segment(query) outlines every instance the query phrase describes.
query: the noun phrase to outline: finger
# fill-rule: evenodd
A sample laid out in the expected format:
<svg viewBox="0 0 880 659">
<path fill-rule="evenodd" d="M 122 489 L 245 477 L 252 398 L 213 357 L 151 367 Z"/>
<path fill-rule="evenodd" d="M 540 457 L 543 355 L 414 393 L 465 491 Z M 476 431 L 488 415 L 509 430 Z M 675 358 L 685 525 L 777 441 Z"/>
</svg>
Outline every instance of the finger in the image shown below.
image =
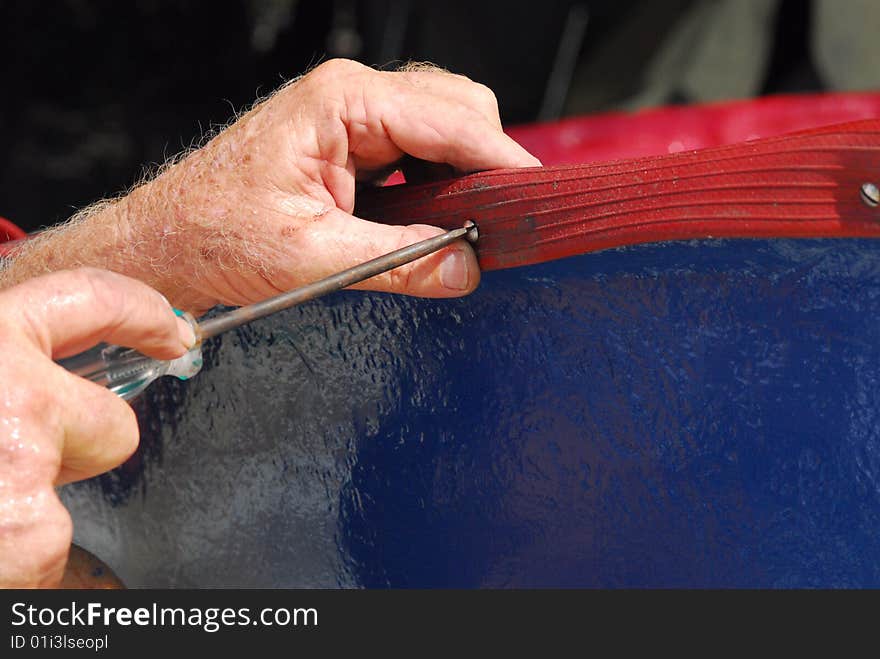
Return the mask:
<svg viewBox="0 0 880 659">
<path fill-rule="evenodd" d="M 68 512 L 61 502 L 55 490 L 46 483 L 38 486 L 30 483 L 12 491 L 5 487 L 0 505 L 0 570 L 0 588 L 53 588 L 58 584 L 62 576 L 72 538 L 72 522 Z"/>
<path fill-rule="evenodd" d="M 344 119 L 349 134 L 350 152 L 358 169 L 378 169 L 397 160 L 405 153 L 429 161 L 447 163 L 463 171 L 512 167 L 540 166 L 540 162 L 501 130 L 493 95 L 465 78 L 448 74 L 420 72 L 402 74 L 371 71 L 363 74 L 361 84 L 354 86 L 344 95 L 346 112 Z"/>
<path fill-rule="evenodd" d="M 57 378 L 56 390 L 59 399 L 64 437 L 61 454 L 61 468 L 56 479 L 56 485 L 87 479 L 115 468 L 133 454 L 139 443 L 139 431 L 136 417 L 131 406 L 118 396 L 105 388 L 71 374 L 58 366 L 53 378 Z"/>
<path fill-rule="evenodd" d="M 153 357 L 167 359 L 181 356 L 194 342 L 191 329 L 185 321 L 176 317 L 163 296 L 141 282 L 112 272 L 88 268 L 58 272 L 32 279 L 3 293 L 3 303 L 22 308 L 24 322 L 19 325 L 21 332 L 45 354 L 57 358 L 71 355 L 105 341 L 135 348 Z"/>
<path fill-rule="evenodd" d="M 501 168 L 540 166 L 540 162 L 511 138 L 489 122 L 482 114 L 467 106 L 449 99 L 421 93 L 416 90 L 406 90 L 388 100 L 383 108 L 382 124 L 391 142 L 401 151 L 428 161 L 446 163 L 462 171 L 472 171 Z"/>
<path fill-rule="evenodd" d="M 403 82 L 409 84 L 422 91 L 441 97 L 453 98 L 482 114 L 487 121 L 498 129 L 502 128 L 497 99 L 494 93 L 489 87 L 473 81 L 466 76 L 449 72 L 435 67 L 420 67 L 414 70 L 409 70 L 405 67 L 399 72 L 382 74 L 388 76 L 393 76 L 393 83 Z"/>
<path fill-rule="evenodd" d="M 298 283 L 313 281 L 416 242 L 443 233 L 442 229 L 425 225 L 392 226 L 370 222 L 347 214 L 338 210 L 333 210 L 323 217 L 321 222 L 313 223 L 301 233 L 293 254 L 312 253 L 322 256 L 305 265 L 300 258 L 296 268 Z M 458 297 L 472 292 L 479 284 L 480 274 L 475 254 L 468 242 L 461 240 L 435 253 L 365 281 L 351 288 L 398 293 L 423 297 Z"/>
<path fill-rule="evenodd" d="M 75 375 L 49 360 L 38 346 L 22 344 L 5 366 L 21 375 L 15 388 L 4 393 L 23 424 L 19 434 L 28 438 L 30 451 L 17 450 L 10 456 L 23 462 L 0 461 L 0 468 L 7 468 L 31 483 L 46 482 L 60 484 L 91 477 L 115 467 L 129 457 L 137 447 L 139 435 L 137 421 L 132 408 L 122 399 L 105 388 Z M 0 483 L 8 481 L 6 476 L 0 474 Z"/>
</svg>

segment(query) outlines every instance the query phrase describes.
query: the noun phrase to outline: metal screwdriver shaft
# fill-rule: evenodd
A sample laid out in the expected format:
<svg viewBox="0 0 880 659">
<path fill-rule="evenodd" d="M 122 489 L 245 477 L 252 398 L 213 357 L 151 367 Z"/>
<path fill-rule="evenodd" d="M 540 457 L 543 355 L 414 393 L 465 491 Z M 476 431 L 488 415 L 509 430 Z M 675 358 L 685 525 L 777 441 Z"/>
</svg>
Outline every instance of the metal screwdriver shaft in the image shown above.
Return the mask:
<svg viewBox="0 0 880 659">
<path fill-rule="evenodd" d="M 250 304 L 205 320 L 198 321 L 199 339 L 203 340 L 285 309 L 342 289 L 398 267 L 437 251 L 459 239 L 464 238 L 474 243 L 478 237 L 478 230 L 473 222 L 467 221 L 464 226 L 389 253 L 302 287 L 278 295 L 257 303 Z"/>
<path fill-rule="evenodd" d="M 460 238 L 475 242 L 478 237 L 477 229 L 473 222 L 467 222 L 463 227 L 408 246 L 308 285 L 200 322 L 185 312 L 178 312 L 192 326 L 197 338 L 196 344 L 184 355 L 172 361 L 157 360 L 130 348 L 102 343 L 82 353 L 57 362 L 69 371 L 107 388 L 126 400 L 130 400 L 138 395 L 154 380 L 164 375 L 187 379 L 197 374 L 202 366 L 201 341 L 254 320 L 341 289 L 405 264 L 439 250 Z"/>
</svg>

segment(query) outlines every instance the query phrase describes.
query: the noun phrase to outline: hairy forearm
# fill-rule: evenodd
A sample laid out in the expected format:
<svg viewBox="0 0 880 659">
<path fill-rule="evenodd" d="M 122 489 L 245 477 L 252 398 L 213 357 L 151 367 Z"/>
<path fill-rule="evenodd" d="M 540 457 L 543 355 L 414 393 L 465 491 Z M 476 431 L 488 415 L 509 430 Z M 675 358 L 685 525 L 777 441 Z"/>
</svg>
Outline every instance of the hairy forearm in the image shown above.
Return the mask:
<svg viewBox="0 0 880 659">
<path fill-rule="evenodd" d="M 238 139 L 238 131 L 231 131 L 165 169 L 160 176 L 137 187 L 119 199 L 100 202 L 79 212 L 65 224 L 45 231 L 24 242 L 0 268 L 0 288 L 6 288 L 39 275 L 64 269 L 87 266 L 111 270 L 140 280 L 163 293 L 176 307 L 202 312 L 216 301 L 202 275 L 205 268 L 260 267 L 259 249 L 248 245 L 254 238 L 246 218 L 232 216 L 234 208 L 244 209 L 247 200 L 241 198 L 242 188 L 233 180 L 234 167 L 220 166 L 224 153 L 236 149 L 228 144 Z M 240 262 L 251 258 L 252 264 Z"/>
<path fill-rule="evenodd" d="M 101 202 L 79 212 L 68 222 L 40 233 L 25 242 L 6 260 L 0 273 L 0 287 L 6 288 L 40 275 L 64 269 L 89 266 L 115 271 L 141 280 L 168 295 L 174 287 L 165 270 L 156 259 L 151 239 L 147 245 L 143 229 L 133 227 L 130 218 L 131 199 L 126 197 L 113 201 Z"/>
<path fill-rule="evenodd" d="M 7 288 L 37 276 L 58 270 L 83 266 L 94 266 L 124 272 L 130 272 L 134 264 L 126 263 L 135 247 L 131 241 L 124 200 L 100 202 L 79 212 L 66 223 L 36 234 L 16 248 L 10 257 L 4 260 L 0 274 L 0 288 Z"/>
<path fill-rule="evenodd" d="M 489 89 L 464 78 L 422 67 L 402 73 L 378 72 L 352 61 L 335 60 L 325 63 L 260 103 L 204 146 L 164 169 L 161 174 L 118 200 L 87 209 L 63 227 L 45 233 L 18 250 L 0 275 L 2 288 L 49 271 L 85 265 L 112 270 L 140 280 L 159 290 L 176 306 L 197 314 L 218 303 L 238 305 L 258 301 L 435 234 L 439 229 L 425 225 L 389 226 L 354 216 L 356 181 L 368 180 L 396 165 L 405 154 L 465 171 L 541 164 L 502 132 L 496 99 Z M 479 269 L 473 250 L 465 241 L 358 285 L 376 290 L 434 297 L 456 297 L 472 291 L 479 283 Z"/>
</svg>

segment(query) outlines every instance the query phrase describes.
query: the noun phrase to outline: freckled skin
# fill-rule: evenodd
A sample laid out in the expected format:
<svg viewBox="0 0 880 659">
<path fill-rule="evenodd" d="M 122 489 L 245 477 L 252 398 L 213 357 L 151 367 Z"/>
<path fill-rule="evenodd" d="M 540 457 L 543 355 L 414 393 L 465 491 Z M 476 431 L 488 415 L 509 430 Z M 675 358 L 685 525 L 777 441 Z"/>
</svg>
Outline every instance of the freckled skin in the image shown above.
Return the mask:
<svg viewBox="0 0 880 659">
<path fill-rule="evenodd" d="M 105 389 L 67 373 L 52 361 L 105 341 L 123 344 L 164 360 L 182 355 L 190 329 L 180 325 L 157 290 L 177 307 L 198 314 L 219 303 L 236 305 L 257 301 L 442 232 L 428 225 L 386 226 L 353 216 L 356 182 L 384 177 L 405 154 L 465 171 L 541 164 L 502 132 L 496 99 L 490 90 L 463 77 L 429 68 L 392 73 L 375 71 L 351 61 L 332 60 L 278 91 L 207 143 L 116 201 L 100 202 L 62 226 L 29 240 L 0 269 L 0 405 L 0 587 L 57 586 L 62 579 L 72 536 L 71 519 L 55 493 L 54 485 L 90 477 L 117 466 L 134 451 L 139 437 L 132 408 Z M 434 297 L 467 295 L 479 284 L 479 271 L 473 251 L 464 239 L 435 254 L 360 284 L 360 288 Z"/>
<path fill-rule="evenodd" d="M 0 285 L 13 284 L 37 273 L 81 265 L 102 267 L 138 278 L 164 293 L 176 306 L 198 314 L 219 303 L 242 305 L 296 287 L 440 232 L 438 228 L 421 225 L 390 227 L 352 216 L 356 182 L 384 176 L 405 154 L 465 171 L 541 164 L 502 132 L 496 99 L 489 89 L 466 78 L 428 67 L 398 72 L 380 72 L 351 61 L 333 59 L 280 90 L 248 112 L 206 144 L 114 203 L 105 203 L 62 229 L 50 232 L 27 245 L 0 275 Z M 463 240 L 434 255 L 359 285 L 363 288 L 433 297 L 453 297 L 471 292 L 480 281 L 474 251 Z M 442 263 L 458 264 L 458 287 L 444 286 L 439 275 Z"/>
</svg>

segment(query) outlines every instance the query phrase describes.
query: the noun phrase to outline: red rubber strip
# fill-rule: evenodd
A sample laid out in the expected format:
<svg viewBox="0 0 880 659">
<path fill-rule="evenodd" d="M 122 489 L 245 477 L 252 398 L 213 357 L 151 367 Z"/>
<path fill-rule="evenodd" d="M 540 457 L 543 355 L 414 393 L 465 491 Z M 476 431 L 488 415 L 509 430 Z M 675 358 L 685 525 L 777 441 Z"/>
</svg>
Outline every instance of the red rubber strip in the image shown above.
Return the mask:
<svg viewBox="0 0 880 659">
<path fill-rule="evenodd" d="M 18 241 L 24 239 L 27 234 L 15 224 L 7 219 L 0 216 L 0 257 L 4 256 L 11 252 Z"/>
<path fill-rule="evenodd" d="M 606 163 L 487 171 L 435 183 L 386 187 L 359 194 L 357 213 L 360 217 L 392 224 L 429 224 L 451 229 L 473 219 L 481 232 L 476 248 L 482 270 L 520 266 L 619 246 L 661 241 L 709 238 L 799 238 L 880 237 L 880 209 L 862 200 L 861 185 L 870 182 L 880 186 L 880 119 L 869 119 L 722 147 Z"/>
<path fill-rule="evenodd" d="M 717 103 L 668 106 L 641 110 L 636 112 L 610 112 L 565 118 L 554 122 L 523 125 L 506 128 L 508 134 L 547 165 L 574 164 L 658 155 L 733 144 L 841 123 L 880 117 L 880 91 L 837 93 L 780 95 Z"/>
</svg>

